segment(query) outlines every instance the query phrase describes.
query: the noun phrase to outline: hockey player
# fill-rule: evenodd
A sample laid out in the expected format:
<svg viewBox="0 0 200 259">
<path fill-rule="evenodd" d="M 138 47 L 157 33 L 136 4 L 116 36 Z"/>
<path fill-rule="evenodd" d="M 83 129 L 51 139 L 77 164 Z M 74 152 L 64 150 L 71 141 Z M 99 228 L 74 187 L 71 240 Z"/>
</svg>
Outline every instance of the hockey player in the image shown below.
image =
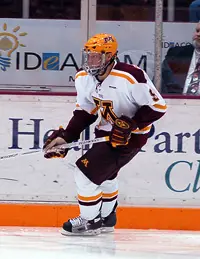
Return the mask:
<svg viewBox="0 0 200 259">
<path fill-rule="evenodd" d="M 78 197 L 80 212 L 80 216 L 69 220 L 63 224 L 62 233 L 66 235 L 71 234 L 95 235 L 101 233 L 101 231 L 112 231 L 116 223 L 116 213 L 118 189 L 117 180 L 118 171 L 133 158 L 141 149 L 146 144 L 151 126 L 153 122 L 161 118 L 166 113 L 166 106 L 165 102 L 145 72 L 136 66 L 126 64 L 117 61 L 117 49 L 118 47 L 116 39 L 113 35 L 101 33 L 94 36 L 87 41 L 82 52 L 82 69 L 75 75 L 75 85 L 77 92 L 77 104 L 72 117 L 65 130 L 61 128 L 53 132 L 44 145 L 44 157 L 47 158 L 59 157 L 63 158 L 68 154 L 68 148 L 64 151 L 55 148 L 59 145 L 72 142 L 80 138 L 80 133 L 87 127 L 96 121 L 99 113 L 101 117 L 100 123 L 96 125 L 95 132 L 96 137 L 110 136 L 109 142 L 96 143 L 82 156 L 76 162 L 76 168 L 74 174 Z"/>
</svg>

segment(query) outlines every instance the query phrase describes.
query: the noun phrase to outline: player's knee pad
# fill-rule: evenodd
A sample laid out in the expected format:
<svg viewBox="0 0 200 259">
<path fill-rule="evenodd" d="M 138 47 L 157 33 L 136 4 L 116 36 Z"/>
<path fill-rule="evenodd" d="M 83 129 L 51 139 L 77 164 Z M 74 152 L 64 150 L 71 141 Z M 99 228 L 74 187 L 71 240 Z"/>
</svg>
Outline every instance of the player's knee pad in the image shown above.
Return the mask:
<svg viewBox="0 0 200 259">
<path fill-rule="evenodd" d="M 118 181 L 116 177 L 115 179 L 109 180 L 104 181 L 100 186 L 102 190 L 102 192 L 114 192 L 118 190 Z"/>
<path fill-rule="evenodd" d="M 92 194 L 90 193 L 95 193 L 98 188 L 98 185 L 94 184 L 76 165 L 76 167 L 74 171 L 74 175 L 75 181 L 77 188 L 78 193 L 81 195 L 89 196 Z"/>
</svg>

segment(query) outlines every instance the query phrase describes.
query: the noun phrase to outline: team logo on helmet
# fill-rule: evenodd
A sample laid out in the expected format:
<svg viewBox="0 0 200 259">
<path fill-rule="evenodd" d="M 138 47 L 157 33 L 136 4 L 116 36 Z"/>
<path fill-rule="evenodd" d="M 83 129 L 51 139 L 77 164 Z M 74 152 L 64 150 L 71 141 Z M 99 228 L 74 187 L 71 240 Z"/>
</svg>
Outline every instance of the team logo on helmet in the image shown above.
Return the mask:
<svg viewBox="0 0 200 259">
<path fill-rule="evenodd" d="M 114 42 L 114 38 L 113 40 L 112 36 L 109 36 L 104 38 L 105 43 L 109 42 L 111 42 L 109 41 Z"/>
</svg>

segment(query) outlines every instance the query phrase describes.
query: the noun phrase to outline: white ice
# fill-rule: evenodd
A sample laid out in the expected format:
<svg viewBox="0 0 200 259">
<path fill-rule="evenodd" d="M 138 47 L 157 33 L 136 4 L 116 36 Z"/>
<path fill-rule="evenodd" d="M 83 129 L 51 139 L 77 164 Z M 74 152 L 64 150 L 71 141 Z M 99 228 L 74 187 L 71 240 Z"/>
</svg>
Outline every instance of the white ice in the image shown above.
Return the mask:
<svg viewBox="0 0 200 259">
<path fill-rule="evenodd" d="M 93 237 L 64 236 L 59 233 L 60 229 L 56 228 L 38 228 L 0 227 L 0 259 L 110 259 L 114 258 L 121 259 L 126 259 L 130 258 L 139 259 L 167 259 L 171 258 L 176 259 L 182 258 L 187 259 L 200 258 L 200 232 L 178 231 L 164 231 L 150 230 L 146 231 L 142 230 L 117 230 L 113 233 L 103 234 Z"/>
</svg>

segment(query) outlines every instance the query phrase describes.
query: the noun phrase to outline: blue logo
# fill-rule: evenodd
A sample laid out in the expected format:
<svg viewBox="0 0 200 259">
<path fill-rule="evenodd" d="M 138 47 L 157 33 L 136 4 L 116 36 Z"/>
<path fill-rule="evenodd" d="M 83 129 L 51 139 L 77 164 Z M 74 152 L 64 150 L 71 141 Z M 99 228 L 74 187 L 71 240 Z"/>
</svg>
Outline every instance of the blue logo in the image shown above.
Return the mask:
<svg viewBox="0 0 200 259">
<path fill-rule="evenodd" d="M 42 56 L 42 70 L 59 70 L 59 64 L 60 54 L 58 53 L 43 53 Z"/>
</svg>

